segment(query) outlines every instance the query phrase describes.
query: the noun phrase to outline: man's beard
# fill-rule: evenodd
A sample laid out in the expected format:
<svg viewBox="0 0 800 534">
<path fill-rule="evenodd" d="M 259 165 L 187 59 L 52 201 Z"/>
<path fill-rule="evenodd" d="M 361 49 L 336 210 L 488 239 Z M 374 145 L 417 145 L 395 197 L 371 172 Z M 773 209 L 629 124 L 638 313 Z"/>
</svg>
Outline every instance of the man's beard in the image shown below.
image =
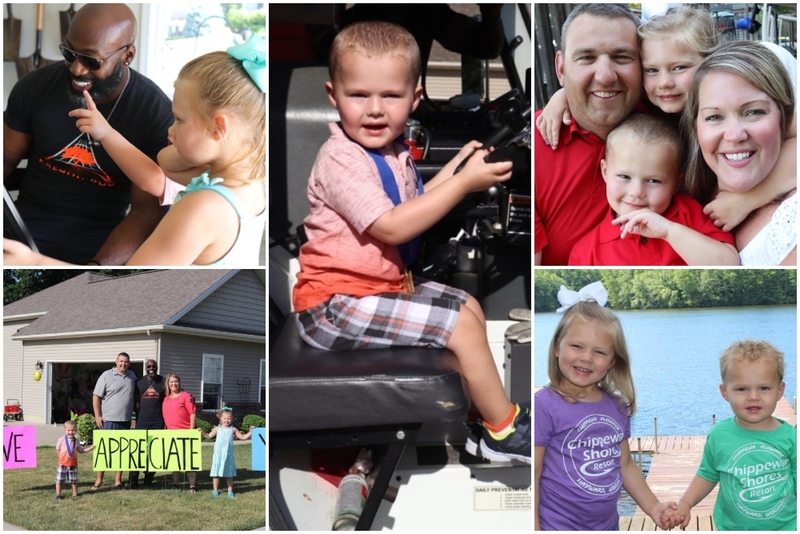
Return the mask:
<svg viewBox="0 0 800 534">
<path fill-rule="evenodd" d="M 92 81 L 92 87 L 89 93 L 95 103 L 98 104 L 108 98 L 117 88 L 122 79 L 124 72 L 122 63 L 118 62 L 116 66 L 110 75 L 103 79 L 90 77 L 75 78 L 79 81 Z M 86 108 L 86 102 L 81 91 L 79 92 L 74 89 L 71 82 L 73 78 L 68 71 L 67 86 L 67 93 L 70 101 L 75 108 Z"/>
</svg>

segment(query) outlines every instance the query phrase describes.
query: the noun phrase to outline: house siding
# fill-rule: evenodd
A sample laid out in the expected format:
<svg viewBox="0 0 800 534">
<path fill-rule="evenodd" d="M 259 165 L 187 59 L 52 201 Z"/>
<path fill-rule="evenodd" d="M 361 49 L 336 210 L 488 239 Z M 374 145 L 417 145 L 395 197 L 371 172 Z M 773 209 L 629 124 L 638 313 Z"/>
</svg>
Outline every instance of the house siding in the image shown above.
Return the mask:
<svg viewBox="0 0 800 534">
<path fill-rule="evenodd" d="M 24 402 L 22 385 L 25 379 L 24 354 L 24 348 L 22 342 L 18 340 L 12 340 L 11 336 L 15 334 L 17 330 L 30 324 L 30 320 L 18 321 L 5 322 L 3 326 L 3 392 L 4 396 L 3 401 L 5 405 L 6 399 L 18 399 L 23 406 L 24 412 Z M 32 374 L 34 370 L 35 359 L 29 364 L 28 375 L 32 380 Z"/>
<path fill-rule="evenodd" d="M 166 333 L 162 335 L 160 373 L 166 376 L 169 372 L 177 372 L 181 377 L 182 387 L 194 395 L 199 405 L 201 399 L 201 387 L 203 354 L 223 355 L 223 372 L 222 399 L 227 402 L 237 404 L 241 402 L 258 403 L 258 376 L 261 359 L 265 359 L 266 347 L 265 342 L 250 342 L 226 340 Z M 251 381 L 249 395 L 245 400 L 240 398 L 237 380 L 249 377 Z"/>
<path fill-rule="evenodd" d="M 36 361 L 43 361 L 47 373 L 47 363 L 66 362 L 79 362 L 114 361 L 120 352 L 127 352 L 133 362 L 143 362 L 150 358 L 157 358 L 157 341 L 152 337 L 142 334 L 76 339 L 32 340 L 25 342 L 23 369 L 32 368 Z M 49 409 L 49 398 L 46 392 L 51 379 L 45 375 L 39 383 L 26 376 L 24 371 L 15 376 L 21 377 L 22 395 L 26 400 L 23 406 L 26 421 L 45 423 Z M 8 373 L 8 366 L 4 364 L 4 373 Z"/>
<path fill-rule="evenodd" d="M 212 326 L 217 330 L 228 330 L 238 332 L 245 332 L 262 335 L 265 333 L 266 302 L 266 289 L 264 284 L 253 271 L 246 270 L 239 272 L 177 321 L 176 325 L 205 327 Z"/>
</svg>

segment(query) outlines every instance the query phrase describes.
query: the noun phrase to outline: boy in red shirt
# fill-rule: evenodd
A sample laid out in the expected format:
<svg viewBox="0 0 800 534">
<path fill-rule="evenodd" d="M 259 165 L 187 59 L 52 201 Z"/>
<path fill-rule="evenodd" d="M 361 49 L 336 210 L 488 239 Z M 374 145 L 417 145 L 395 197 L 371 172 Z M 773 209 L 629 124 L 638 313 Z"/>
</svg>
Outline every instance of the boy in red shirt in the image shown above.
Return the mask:
<svg viewBox="0 0 800 534">
<path fill-rule="evenodd" d="M 300 335 L 309 345 L 326 350 L 346 350 L 406 346 L 446 347 L 456 355 L 472 401 L 483 418 L 480 445 L 483 456 L 498 460 L 518 459 L 530 463 L 530 410 L 511 403 L 506 395 L 488 345 L 484 315 L 478 302 L 463 291 L 412 277 L 407 267 L 413 260 L 413 240 L 452 210 L 470 192 L 484 190 L 511 177 L 511 162 L 485 163 L 486 152 L 477 141 L 469 143 L 424 187 L 410 157 L 395 140 L 403 133 L 408 116 L 418 105 L 423 89 L 417 84 L 421 70 L 419 49 L 411 34 L 399 26 L 382 22 L 363 22 L 350 25 L 337 35 L 331 50 L 330 81 L 325 84 L 329 100 L 339 114 L 340 122 L 330 125 L 331 137 L 320 149 L 309 179 L 308 193 L 310 212 L 304 223 L 309 241 L 299 251 L 301 270 L 292 296 Z M 457 174 L 453 171 L 473 150 L 475 154 Z M 389 166 L 385 182 L 381 166 Z"/>
<path fill-rule="evenodd" d="M 575 244 L 570 255 L 569 265 L 631 266 L 636 265 L 739 265 L 739 258 L 732 235 L 717 228 L 698 202 L 688 195 L 678 192 L 682 184 L 683 145 L 677 129 L 665 119 L 651 115 L 632 114 L 610 133 L 607 139 L 605 157 L 600 163 L 609 205 L 608 211 L 602 222 Z"/>
<path fill-rule="evenodd" d="M 66 482 L 71 484 L 73 497 L 78 497 L 77 474 L 77 470 L 78 460 L 77 453 L 85 453 L 91 451 L 94 447 L 94 445 L 84 448 L 76 438 L 77 425 L 75 421 L 69 420 L 64 423 L 64 431 L 65 435 L 58 439 L 56 446 L 56 452 L 58 456 L 58 464 L 56 476 L 56 500 L 62 500 L 61 489 L 61 483 Z"/>
</svg>

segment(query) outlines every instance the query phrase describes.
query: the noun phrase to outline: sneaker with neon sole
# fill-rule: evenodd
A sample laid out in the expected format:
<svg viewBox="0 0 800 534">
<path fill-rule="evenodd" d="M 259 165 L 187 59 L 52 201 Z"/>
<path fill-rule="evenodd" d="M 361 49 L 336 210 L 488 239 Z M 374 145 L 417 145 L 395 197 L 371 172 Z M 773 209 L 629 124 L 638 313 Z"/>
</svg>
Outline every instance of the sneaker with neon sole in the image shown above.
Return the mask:
<svg viewBox="0 0 800 534">
<path fill-rule="evenodd" d="M 529 408 L 521 406 L 513 422 L 514 430 L 502 440 L 495 439 L 487 429 L 483 433 L 483 437 L 480 442 L 480 451 L 484 458 L 495 461 L 519 460 L 531 464 L 531 416 Z"/>
</svg>

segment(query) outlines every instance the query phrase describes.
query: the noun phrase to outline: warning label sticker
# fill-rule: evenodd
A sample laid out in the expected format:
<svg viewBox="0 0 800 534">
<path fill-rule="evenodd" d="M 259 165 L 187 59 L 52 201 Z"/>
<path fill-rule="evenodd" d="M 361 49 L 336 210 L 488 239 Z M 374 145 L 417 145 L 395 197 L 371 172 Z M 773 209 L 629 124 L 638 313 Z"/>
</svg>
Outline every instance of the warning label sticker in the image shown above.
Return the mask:
<svg viewBox="0 0 800 534">
<path fill-rule="evenodd" d="M 523 487 L 493 486 L 479 486 L 474 489 L 474 510 L 479 511 L 520 510 L 531 510 L 531 486 Z"/>
</svg>

